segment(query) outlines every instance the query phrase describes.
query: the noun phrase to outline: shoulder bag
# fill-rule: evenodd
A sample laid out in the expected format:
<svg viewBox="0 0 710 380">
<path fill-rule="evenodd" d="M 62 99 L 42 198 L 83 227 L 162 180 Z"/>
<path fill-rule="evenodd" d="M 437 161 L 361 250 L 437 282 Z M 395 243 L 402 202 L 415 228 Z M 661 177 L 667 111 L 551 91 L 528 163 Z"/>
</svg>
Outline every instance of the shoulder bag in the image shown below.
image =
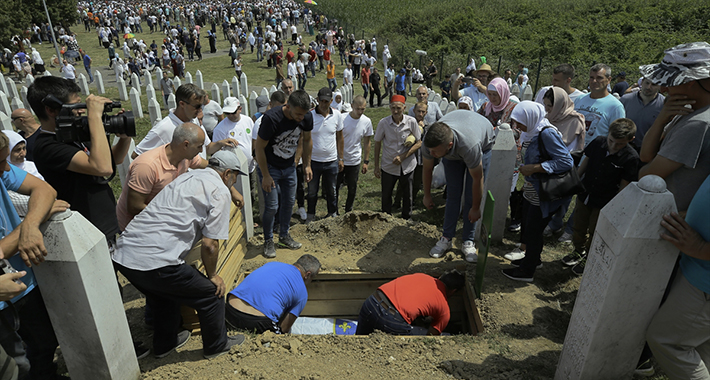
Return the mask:
<svg viewBox="0 0 710 380">
<path fill-rule="evenodd" d="M 577 173 L 576 165 L 574 167 L 566 172 L 557 174 L 543 173 L 538 173 L 536 177 L 540 180 L 539 195 L 540 201 L 553 201 L 565 198 L 586 191 Z M 538 144 L 540 151 L 540 156 L 543 161 L 552 160 L 545 148 L 542 136 L 543 131 L 550 127 L 545 127 L 538 136 Z"/>
</svg>

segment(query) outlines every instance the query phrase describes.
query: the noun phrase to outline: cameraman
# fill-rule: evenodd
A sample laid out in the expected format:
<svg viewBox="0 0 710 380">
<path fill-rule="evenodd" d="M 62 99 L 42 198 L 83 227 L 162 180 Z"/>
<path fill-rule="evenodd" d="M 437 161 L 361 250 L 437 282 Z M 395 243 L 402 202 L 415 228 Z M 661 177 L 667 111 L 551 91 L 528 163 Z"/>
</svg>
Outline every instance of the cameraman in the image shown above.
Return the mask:
<svg viewBox="0 0 710 380">
<path fill-rule="evenodd" d="M 86 98 L 88 122 L 91 137 L 88 145 L 81 142 L 63 143 L 56 139 L 56 118 L 62 109 L 49 106 L 43 101 L 47 95 L 51 94 L 64 104 L 75 104 L 80 102 L 80 88 L 73 82 L 56 77 L 40 77 L 29 87 L 27 99 L 38 118 L 42 129 L 35 143 L 34 156 L 37 168 L 47 182 L 57 190 L 57 197 L 70 203 L 72 209 L 80 213 L 104 234 L 111 248 L 119 231 L 115 209 L 116 203 L 112 190 L 105 177 L 112 175 L 114 171 L 112 160 L 118 165 L 124 160 L 132 138 L 119 134 L 119 142 L 111 149 L 102 121 L 104 105 L 112 101 L 106 98 L 90 95 Z"/>
</svg>

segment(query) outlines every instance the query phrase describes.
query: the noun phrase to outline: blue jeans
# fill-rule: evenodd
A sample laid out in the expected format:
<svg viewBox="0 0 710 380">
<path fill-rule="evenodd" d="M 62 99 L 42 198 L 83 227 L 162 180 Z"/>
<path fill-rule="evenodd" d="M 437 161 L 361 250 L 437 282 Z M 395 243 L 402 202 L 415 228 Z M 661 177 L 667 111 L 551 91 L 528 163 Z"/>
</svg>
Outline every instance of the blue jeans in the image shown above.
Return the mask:
<svg viewBox="0 0 710 380">
<path fill-rule="evenodd" d="M 295 201 L 296 187 L 296 169 L 294 165 L 283 169 L 268 165 L 268 171 L 273 180 L 276 187 L 269 192 L 266 192 L 262 189 L 265 205 L 264 213 L 262 220 L 265 240 L 273 239 L 273 227 L 277 211 L 279 211 L 278 217 L 280 228 L 279 235 L 283 237 L 289 233 L 291 215 L 293 206 Z M 260 179 L 263 183 L 263 176 L 260 169 L 258 173 Z"/>
<path fill-rule="evenodd" d="M 468 213 L 472 206 L 472 178 L 465 163 L 460 160 L 449 160 L 444 158 L 442 161 L 444 165 L 447 189 L 447 194 L 443 228 L 443 236 L 451 240 L 455 235 L 457 222 L 460 214 L 463 214 L 463 232 L 462 237 L 463 241 L 475 241 L 475 234 L 476 222 L 471 223 L 468 218 Z M 491 157 L 491 151 L 483 153 L 482 163 L 484 174 L 484 182 L 487 175 Z M 463 210 L 461 207 L 461 198 L 462 192 L 464 195 L 464 201 Z"/>
<path fill-rule="evenodd" d="M 312 77 L 315 77 L 316 69 L 316 63 L 314 60 L 313 62 L 309 62 L 308 67 L 311 71 L 312 73 Z"/>
<path fill-rule="evenodd" d="M 554 232 L 563 228 L 565 228 L 564 232 L 569 234 L 573 234 L 573 230 L 574 212 L 570 215 L 570 217 L 565 224 L 563 219 L 567 212 L 571 201 L 572 197 L 568 197 L 565 201 L 561 206 L 557 213 L 554 214 L 548 225 Z"/>
<path fill-rule="evenodd" d="M 376 329 L 389 334 L 398 335 L 427 335 L 427 329 L 420 327 L 413 326 L 407 323 L 399 313 L 393 315 L 377 301 L 372 294 L 364 303 L 359 312 L 358 323 L 356 335 L 367 335 L 371 333 Z"/>
<path fill-rule="evenodd" d="M 304 89 L 306 85 L 307 81 L 307 75 L 305 72 L 302 74 L 298 74 L 298 89 Z"/>
<path fill-rule="evenodd" d="M 263 45 L 259 45 L 257 48 L 257 62 L 261 62 L 263 58 Z"/>
<path fill-rule="evenodd" d="M 321 181 L 321 175 L 323 178 L 324 193 L 326 197 L 328 216 L 337 212 L 336 195 L 335 187 L 338 173 L 338 160 L 329 162 L 322 162 L 312 161 L 311 166 L 313 174 L 312 180 L 308 184 L 308 191 L 307 200 L 308 204 L 307 213 L 313 215 L 315 214 L 318 197 L 319 186 Z"/>
<path fill-rule="evenodd" d="M 363 85 L 361 85 L 364 91 L 363 97 L 364 96 L 366 98 L 368 97 L 369 91 L 369 85 L 361 84 Z"/>
<path fill-rule="evenodd" d="M 328 85 L 328 87 L 332 90 L 330 91 L 335 91 L 337 88 L 337 82 L 335 78 L 331 79 L 327 79 Z"/>
</svg>

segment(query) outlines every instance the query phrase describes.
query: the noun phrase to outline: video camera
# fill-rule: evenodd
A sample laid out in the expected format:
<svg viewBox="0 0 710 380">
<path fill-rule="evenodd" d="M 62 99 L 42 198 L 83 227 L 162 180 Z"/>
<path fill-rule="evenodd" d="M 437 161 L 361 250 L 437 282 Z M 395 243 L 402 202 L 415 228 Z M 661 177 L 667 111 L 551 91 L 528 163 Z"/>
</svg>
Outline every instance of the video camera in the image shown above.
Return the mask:
<svg viewBox="0 0 710 380">
<path fill-rule="evenodd" d="M 82 109 L 86 109 L 86 103 L 64 104 L 53 95 L 49 94 L 42 101 L 43 104 L 51 108 L 60 109 L 60 113 L 56 118 L 56 127 L 55 129 L 57 140 L 65 143 L 80 142 L 87 142 L 91 139 L 89 126 L 88 117 L 75 115 L 74 110 Z M 132 137 L 136 136 L 135 120 L 132 112 L 128 111 L 115 115 L 106 115 L 114 109 L 122 107 L 120 102 L 105 103 L 102 118 L 104 129 L 107 135 L 111 133 L 118 134 L 123 134 Z"/>
</svg>

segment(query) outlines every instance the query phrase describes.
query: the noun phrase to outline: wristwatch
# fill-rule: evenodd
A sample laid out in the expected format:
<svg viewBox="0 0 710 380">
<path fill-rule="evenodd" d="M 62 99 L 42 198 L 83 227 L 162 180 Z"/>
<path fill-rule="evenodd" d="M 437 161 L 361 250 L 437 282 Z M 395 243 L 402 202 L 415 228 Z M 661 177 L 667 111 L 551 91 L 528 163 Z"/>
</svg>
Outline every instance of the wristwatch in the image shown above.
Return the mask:
<svg viewBox="0 0 710 380">
<path fill-rule="evenodd" d="M 364 160 L 363 163 L 365 164 L 369 164 L 369 160 Z"/>
</svg>

